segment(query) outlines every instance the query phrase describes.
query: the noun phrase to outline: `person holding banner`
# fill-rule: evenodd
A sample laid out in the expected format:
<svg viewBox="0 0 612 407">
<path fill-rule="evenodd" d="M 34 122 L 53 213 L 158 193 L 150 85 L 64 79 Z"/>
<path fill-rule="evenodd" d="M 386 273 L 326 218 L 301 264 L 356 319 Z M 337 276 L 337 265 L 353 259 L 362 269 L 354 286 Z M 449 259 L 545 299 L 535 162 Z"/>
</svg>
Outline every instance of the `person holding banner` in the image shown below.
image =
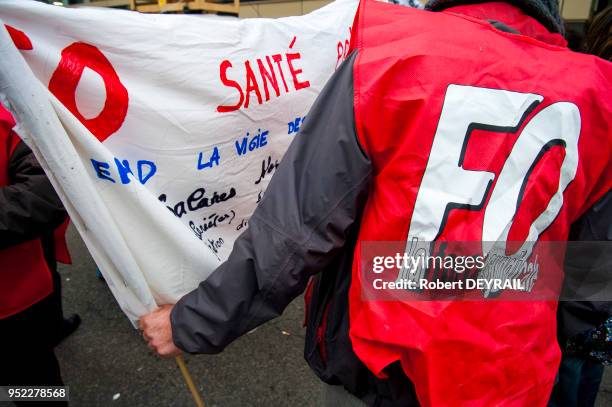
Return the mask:
<svg viewBox="0 0 612 407">
<path fill-rule="evenodd" d="M 328 387 L 325 405 L 423 406 L 544 406 L 548 402 L 561 356 L 556 339 L 556 298 L 508 302 L 505 290 L 495 301 L 391 301 L 365 297 L 368 271 L 361 253 L 370 241 L 403 242 L 407 251 L 412 243 L 441 241 L 520 242 L 524 246 L 540 241 L 566 241 L 571 224 L 612 187 L 611 134 L 612 101 L 609 97 L 612 63 L 567 50 L 557 0 L 510 0 L 498 2 L 455 0 L 432 0 L 423 11 L 365 0 L 361 4 L 354 24 L 350 55 L 327 84 L 309 113 L 309 118 L 284 157 L 245 232 L 237 239 L 228 260 L 175 305 L 165 305 L 139 320 L 148 345 L 162 356 L 190 353 L 219 353 L 238 336 L 279 315 L 292 300 L 306 290 L 307 309 L 305 359 Z M 561 279 L 560 270 L 543 268 L 534 285 L 539 290 Z"/>
<path fill-rule="evenodd" d="M 76 314 L 67 319 L 63 318 L 56 261 L 57 237 L 54 232 L 67 218 L 63 205 L 30 149 L 12 129 L 16 125 L 10 114 L 0 103 L 0 337 L 0 386 L 63 386 L 60 370 L 53 348 L 63 339 L 78 327 L 80 320 Z M 43 404 L 47 406 L 66 406 L 68 402 L 53 401 Z M 27 405 L 35 405 L 28 401 Z"/>
</svg>

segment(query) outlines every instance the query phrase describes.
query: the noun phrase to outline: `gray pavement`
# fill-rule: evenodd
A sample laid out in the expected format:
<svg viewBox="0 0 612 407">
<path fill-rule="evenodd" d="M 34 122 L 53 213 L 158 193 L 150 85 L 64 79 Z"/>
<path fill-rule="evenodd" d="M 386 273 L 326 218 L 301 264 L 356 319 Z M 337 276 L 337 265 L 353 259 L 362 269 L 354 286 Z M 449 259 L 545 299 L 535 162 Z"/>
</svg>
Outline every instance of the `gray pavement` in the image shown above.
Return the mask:
<svg viewBox="0 0 612 407">
<path fill-rule="evenodd" d="M 79 236 L 72 227 L 68 235 L 74 265 L 61 267 L 65 313 L 78 312 L 84 321 L 78 331 L 60 345 L 57 351 L 65 382 L 70 385 L 71 407 L 111 406 L 116 407 L 161 406 L 194 406 L 174 360 L 161 360 L 154 356 L 120 310 L 105 283 L 95 278 L 95 266 Z M 208 407 L 281 406 L 321 406 L 321 385 L 303 360 L 302 351 L 304 331 L 302 327 L 303 303 L 301 298 L 292 303 L 282 317 L 263 326 L 235 342 L 223 354 L 212 356 L 187 356 L 187 363 Z M 597 407 L 612 406 L 612 374 L 608 369 L 597 403 Z"/>
</svg>

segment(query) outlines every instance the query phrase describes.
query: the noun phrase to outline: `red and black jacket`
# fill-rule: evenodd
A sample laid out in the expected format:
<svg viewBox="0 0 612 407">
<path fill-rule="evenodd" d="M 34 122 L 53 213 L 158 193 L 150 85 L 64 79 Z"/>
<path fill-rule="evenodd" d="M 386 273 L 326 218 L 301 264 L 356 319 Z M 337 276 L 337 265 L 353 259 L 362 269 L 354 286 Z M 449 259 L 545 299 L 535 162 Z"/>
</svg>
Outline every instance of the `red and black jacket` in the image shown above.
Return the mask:
<svg viewBox="0 0 612 407">
<path fill-rule="evenodd" d="M 12 129 L 15 123 L 9 112 L 0 105 L 0 320 L 15 315 L 47 297 L 53 290 L 51 270 L 56 267 L 56 260 L 69 261 L 64 238 L 65 226 L 67 226 L 66 213 L 60 200 L 29 147 L 24 143 Z"/>
<path fill-rule="evenodd" d="M 500 174 L 511 151 L 525 141 L 539 160 L 522 180 L 524 188 L 511 185 L 509 203 L 516 216 L 505 212 L 511 236 L 535 235 L 543 240 L 566 240 L 570 225 L 612 187 L 610 119 L 612 103 L 606 96 L 612 75 L 612 64 L 593 57 L 570 52 L 559 34 L 551 34 L 534 19 L 510 5 L 499 2 L 457 7 L 435 13 L 410 9 L 367 0 L 360 7 L 352 40 L 354 51 L 327 84 L 310 111 L 308 121 L 289 148 L 245 232 L 237 239 L 229 259 L 195 290 L 179 300 L 172 313 L 173 338 L 177 346 L 190 353 L 216 353 L 240 335 L 279 315 L 290 302 L 306 289 L 309 278 L 313 276 L 307 315 L 305 358 L 318 375 L 329 384 L 340 384 L 372 406 L 447 405 L 504 406 L 546 405 L 560 359 L 555 333 L 556 302 L 498 302 L 493 303 L 365 301 L 362 296 L 363 281 L 358 256 L 361 243 L 369 241 L 404 241 L 418 229 L 438 238 L 483 241 L 483 221 L 497 183 L 508 182 Z M 425 179 L 431 161 L 459 172 L 488 173 L 491 181 L 478 186 L 467 205 L 459 205 L 465 192 L 438 175 Z M 462 122 L 474 136 L 456 163 L 450 149 L 434 150 L 436 136 Z M 499 126 L 468 122 L 469 117 L 443 115 L 444 102 L 452 96 L 452 103 L 477 116 L 498 109 L 512 109 Z M 439 227 L 426 216 L 429 204 L 418 206 L 419 195 L 433 192 L 441 200 L 454 196 Z M 537 153 L 532 146 L 559 130 L 561 139 Z M 480 95 L 499 96 L 493 106 L 473 98 Z M 546 119 L 559 108 L 559 121 Z M 432 209 L 441 203 L 430 201 Z"/>
</svg>

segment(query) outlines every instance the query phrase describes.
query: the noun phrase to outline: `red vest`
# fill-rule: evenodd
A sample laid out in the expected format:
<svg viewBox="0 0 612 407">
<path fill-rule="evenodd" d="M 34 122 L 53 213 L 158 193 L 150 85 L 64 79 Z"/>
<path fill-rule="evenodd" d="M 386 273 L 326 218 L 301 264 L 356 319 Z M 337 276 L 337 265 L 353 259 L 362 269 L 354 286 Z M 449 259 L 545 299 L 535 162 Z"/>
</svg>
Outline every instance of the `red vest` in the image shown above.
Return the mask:
<svg viewBox="0 0 612 407">
<path fill-rule="evenodd" d="M 423 406 L 546 406 L 561 357 L 556 338 L 556 301 L 502 301 L 466 301 L 385 301 L 364 299 L 367 269 L 358 259 L 367 242 L 376 241 L 496 241 L 565 241 L 571 224 L 612 186 L 611 137 L 612 100 L 609 96 L 612 65 L 604 60 L 568 51 L 561 36 L 550 34 L 537 22 L 509 4 L 495 3 L 457 7 L 438 14 L 366 0 L 360 6 L 351 43 L 359 52 L 354 68 L 355 114 L 359 140 L 374 166 L 374 182 L 362 219 L 349 296 L 350 336 L 354 351 L 372 372 L 382 377 L 383 368 L 399 360 L 405 373 L 414 383 L 419 400 Z M 541 289 L 561 281 L 558 269 L 541 271 L 534 287 Z M 524 33 L 520 35 L 498 31 L 486 19 L 498 20 Z"/>
<path fill-rule="evenodd" d="M 35 239 L 0 251 L 0 319 L 8 317 L 22 311 L 46 297 L 52 292 L 53 286 L 51 274 L 45 259 L 40 239 Z M 0 188 L 9 185 L 8 165 L 11 157 L 20 140 L 16 133 L 11 130 L 15 123 L 11 115 L 0 104 Z"/>
</svg>

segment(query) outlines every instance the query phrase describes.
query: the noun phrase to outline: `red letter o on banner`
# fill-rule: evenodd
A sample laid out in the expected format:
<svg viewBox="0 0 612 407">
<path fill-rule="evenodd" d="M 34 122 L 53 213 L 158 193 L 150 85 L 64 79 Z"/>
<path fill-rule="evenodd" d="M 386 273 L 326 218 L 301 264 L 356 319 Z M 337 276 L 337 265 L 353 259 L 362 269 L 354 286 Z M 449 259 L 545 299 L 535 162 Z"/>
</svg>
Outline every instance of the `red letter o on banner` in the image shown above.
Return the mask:
<svg viewBox="0 0 612 407">
<path fill-rule="evenodd" d="M 99 140 L 103 141 L 120 128 L 126 116 L 128 107 L 128 93 L 111 64 L 101 52 L 96 47 L 78 41 L 63 49 L 61 60 L 49 83 L 49 89 L 84 126 Z M 88 120 L 80 114 L 76 105 L 76 89 L 85 67 L 91 69 L 100 75 L 104 81 L 106 92 L 106 99 L 104 107 L 98 116 Z"/>
</svg>

